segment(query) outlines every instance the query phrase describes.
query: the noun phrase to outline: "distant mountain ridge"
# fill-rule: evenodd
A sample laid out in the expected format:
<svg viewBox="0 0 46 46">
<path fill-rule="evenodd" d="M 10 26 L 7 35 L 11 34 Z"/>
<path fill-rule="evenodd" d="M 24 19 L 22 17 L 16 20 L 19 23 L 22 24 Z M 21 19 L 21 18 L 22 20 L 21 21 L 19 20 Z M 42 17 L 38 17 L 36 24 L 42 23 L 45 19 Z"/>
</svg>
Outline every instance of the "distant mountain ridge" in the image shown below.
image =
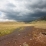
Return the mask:
<svg viewBox="0 0 46 46">
<path fill-rule="evenodd" d="M 29 21 L 25 21 L 25 23 L 35 22 L 40 21 L 46 21 L 46 16 L 41 16 L 43 17 L 40 17 L 37 19 Z"/>
<path fill-rule="evenodd" d="M 42 16 L 44 17 L 41 17 L 41 20 L 46 20 L 46 16 Z"/>
<path fill-rule="evenodd" d="M 46 22 L 46 16 L 42 16 L 44 17 L 41 17 L 37 20 L 45 20 Z"/>
</svg>

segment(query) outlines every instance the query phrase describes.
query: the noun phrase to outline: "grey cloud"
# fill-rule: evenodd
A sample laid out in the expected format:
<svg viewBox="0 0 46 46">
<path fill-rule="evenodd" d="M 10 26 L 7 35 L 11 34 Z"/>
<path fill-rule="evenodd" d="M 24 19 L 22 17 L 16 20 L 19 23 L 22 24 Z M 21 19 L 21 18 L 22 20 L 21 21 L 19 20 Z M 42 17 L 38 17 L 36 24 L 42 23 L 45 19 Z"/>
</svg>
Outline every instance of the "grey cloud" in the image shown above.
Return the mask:
<svg viewBox="0 0 46 46">
<path fill-rule="evenodd" d="M 17 16 L 22 12 L 15 12 L 11 11 L 10 13 L 8 12 L 5 14 L 7 15 L 5 19 L 10 19 L 11 21 L 11 19 L 19 21 L 31 21 L 39 18 L 40 17 L 45 16 L 46 14 L 46 12 L 42 13 L 44 12 L 40 12 L 33 14 L 30 13 L 23 16 Z"/>
<path fill-rule="evenodd" d="M 24 12 L 23 9 L 21 9 L 22 11 L 19 10 L 17 9 L 17 10 L 9 9 L 9 6 L 10 8 L 14 8 L 15 7 L 16 8 L 16 6 L 13 4 L 12 3 L 7 4 L 7 10 L 0 10 L 5 13 L 6 16 L 4 17 L 4 19 L 8 19 L 11 20 L 12 19 L 12 20 L 17 20 L 17 21 L 32 21 L 32 20 L 38 19 L 39 17 L 46 16 L 46 11 L 42 11 L 42 9 L 44 10 L 46 8 L 46 0 L 39 0 L 39 1 L 37 0 L 35 4 L 34 2 L 31 4 L 31 2 L 32 0 L 27 0 L 27 1 L 25 0 L 28 3 L 25 3 L 25 6 L 23 7 L 25 9 L 26 8 L 28 11 L 25 10 Z M 20 2 L 20 1 L 23 1 L 23 0 L 20 0 L 20 1 L 19 0 L 16 0 Z M 33 11 L 33 13 L 31 11 Z M 28 12 L 27 14 L 26 12 Z M 37 8 L 39 8 L 37 9 Z M 34 1 L 34 0 L 33 0 Z M 20 9 L 20 8 L 19 8 Z"/>
<path fill-rule="evenodd" d="M 46 8 L 46 0 L 39 0 L 36 2 L 31 4 L 31 3 L 26 4 L 26 9 L 27 7 L 30 11 L 32 9 L 33 10 L 38 9 L 42 9 Z"/>
<path fill-rule="evenodd" d="M 9 4 L 8 2 L 7 7 L 12 7 L 10 8 L 16 7 L 14 4 L 10 3 Z"/>
</svg>

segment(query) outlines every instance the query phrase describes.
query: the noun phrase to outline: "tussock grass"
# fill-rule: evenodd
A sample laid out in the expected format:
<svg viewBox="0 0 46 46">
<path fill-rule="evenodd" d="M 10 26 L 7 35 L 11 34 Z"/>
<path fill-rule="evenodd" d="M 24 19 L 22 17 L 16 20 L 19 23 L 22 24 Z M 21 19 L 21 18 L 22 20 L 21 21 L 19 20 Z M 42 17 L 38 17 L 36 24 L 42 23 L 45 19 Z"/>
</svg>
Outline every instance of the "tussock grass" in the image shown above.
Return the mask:
<svg viewBox="0 0 46 46">
<path fill-rule="evenodd" d="M 14 30 L 16 30 L 17 28 L 21 28 L 19 31 L 23 30 L 25 28 L 23 26 L 31 26 L 31 24 L 25 24 L 24 22 L 0 22 L 0 36 L 6 35 L 6 34 L 9 34 L 12 33 Z M 22 27 L 22 28 L 21 27 Z"/>
<path fill-rule="evenodd" d="M 34 21 L 31 23 L 35 28 L 39 28 L 46 29 L 46 21 Z"/>
<path fill-rule="evenodd" d="M 19 24 L 21 23 L 9 22 L 0 22 L 0 36 L 1 36 L 11 33 L 16 29 L 20 27 L 22 27 L 23 23 Z"/>
<path fill-rule="evenodd" d="M 24 29 L 23 26 L 33 26 L 37 28 L 41 28 L 46 29 L 46 21 L 33 21 L 35 22 L 31 22 L 29 25 L 29 23 L 25 24 L 24 22 L 0 22 L 0 36 L 1 36 L 11 33 L 16 29 L 22 27 L 20 30 L 20 31 Z"/>
</svg>

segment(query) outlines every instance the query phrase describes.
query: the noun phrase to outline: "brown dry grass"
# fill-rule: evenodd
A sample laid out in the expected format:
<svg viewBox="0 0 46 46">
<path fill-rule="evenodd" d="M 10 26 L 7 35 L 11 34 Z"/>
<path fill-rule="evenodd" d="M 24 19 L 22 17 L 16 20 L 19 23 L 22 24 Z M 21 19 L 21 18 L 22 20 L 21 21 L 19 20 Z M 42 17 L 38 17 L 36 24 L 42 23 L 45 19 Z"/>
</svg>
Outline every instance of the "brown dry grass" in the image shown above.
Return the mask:
<svg viewBox="0 0 46 46">
<path fill-rule="evenodd" d="M 46 21 L 38 21 L 36 22 L 32 22 L 32 24 L 35 28 L 39 28 L 46 29 Z"/>
<path fill-rule="evenodd" d="M 39 28 L 46 29 L 46 21 L 38 21 L 36 22 L 32 22 L 31 24 L 27 23 L 29 24 L 25 24 L 24 22 L 0 22 L 0 36 L 8 34 L 12 32 L 14 31 L 12 30 L 25 26 L 34 26 L 35 28 Z M 22 29 L 24 28 L 20 29 L 20 30 L 24 30 Z"/>
</svg>

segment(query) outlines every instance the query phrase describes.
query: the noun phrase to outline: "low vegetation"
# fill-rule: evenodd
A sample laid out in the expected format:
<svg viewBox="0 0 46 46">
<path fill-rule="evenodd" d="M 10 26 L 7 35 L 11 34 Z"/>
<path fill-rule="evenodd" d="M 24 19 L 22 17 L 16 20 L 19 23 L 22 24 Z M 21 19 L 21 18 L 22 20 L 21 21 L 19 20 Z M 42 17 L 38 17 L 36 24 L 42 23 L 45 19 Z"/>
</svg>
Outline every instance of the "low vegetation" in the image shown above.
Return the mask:
<svg viewBox="0 0 46 46">
<path fill-rule="evenodd" d="M 15 29 L 25 26 L 33 26 L 37 28 L 42 28 L 46 29 L 46 21 L 33 21 L 33 22 L 25 24 L 24 22 L 0 22 L 0 36 L 1 36 L 12 33 Z M 24 29 L 25 28 L 21 28 L 20 31 Z"/>
<path fill-rule="evenodd" d="M 37 28 L 39 28 L 46 29 L 46 21 L 42 20 L 44 21 L 36 21 L 32 22 L 33 26 Z"/>
<path fill-rule="evenodd" d="M 32 23 L 34 27 L 35 25 L 35 27 L 38 28 L 46 29 L 46 16 L 44 16 L 40 17 L 40 18 L 36 20 L 31 22 L 31 25 Z"/>
<path fill-rule="evenodd" d="M 19 31 L 23 30 L 25 28 L 23 26 L 31 26 L 32 24 L 26 24 L 24 22 L 0 22 L 0 36 L 6 35 L 6 34 L 9 34 L 12 33 L 13 31 L 16 30 L 16 29 L 21 28 Z M 22 27 L 22 28 L 21 27 Z"/>
<path fill-rule="evenodd" d="M 20 24 L 13 22 L 0 22 L 0 36 L 1 36 L 11 33 L 16 29 L 22 26 L 23 24 L 22 22 L 21 24 L 19 23 Z"/>
</svg>

